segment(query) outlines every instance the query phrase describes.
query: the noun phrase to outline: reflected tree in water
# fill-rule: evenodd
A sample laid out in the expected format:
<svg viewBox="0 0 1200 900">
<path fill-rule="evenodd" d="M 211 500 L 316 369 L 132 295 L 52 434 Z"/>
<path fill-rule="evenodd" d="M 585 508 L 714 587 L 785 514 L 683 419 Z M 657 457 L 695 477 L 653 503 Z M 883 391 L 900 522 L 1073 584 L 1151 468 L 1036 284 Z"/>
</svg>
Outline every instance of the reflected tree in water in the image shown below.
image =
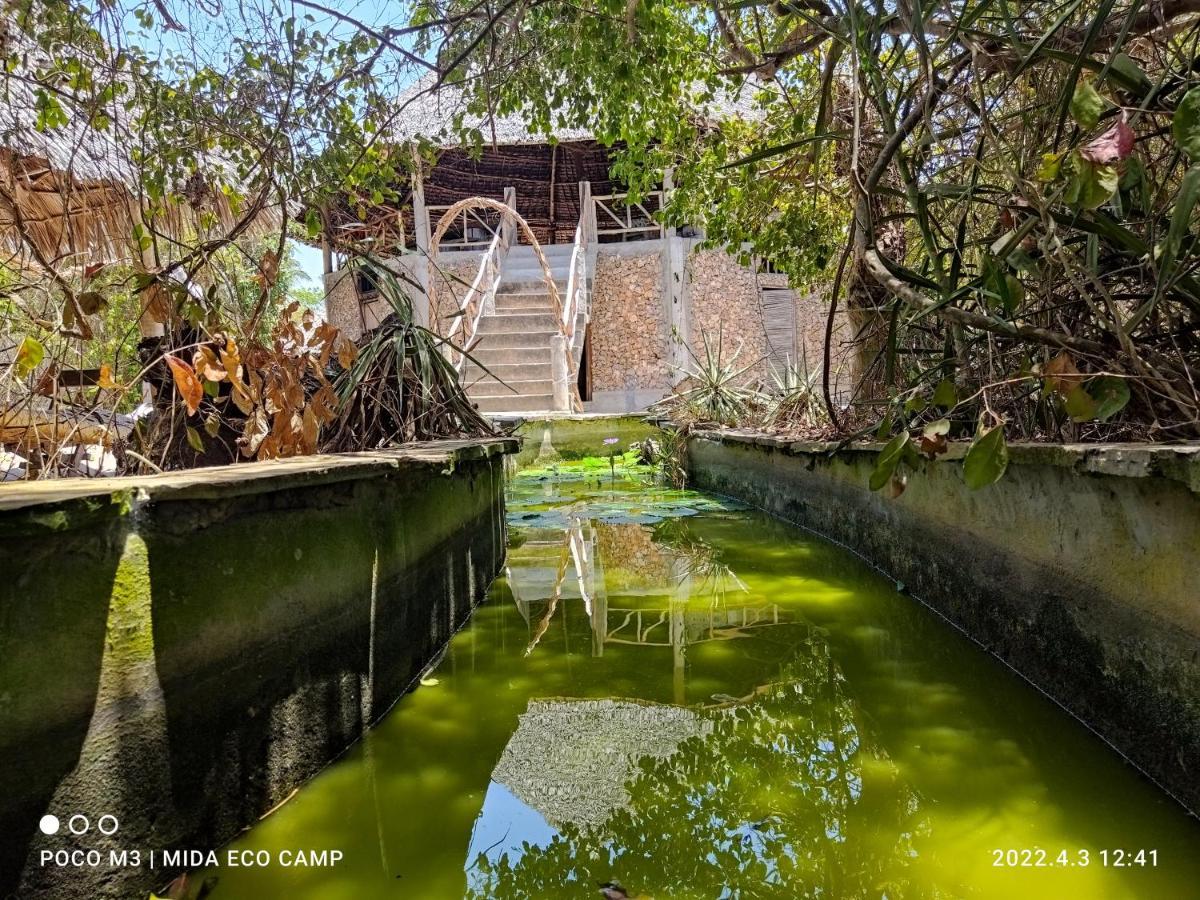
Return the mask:
<svg viewBox="0 0 1200 900">
<path fill-rule="evenodd" d="M 775 682 L 758 691 L 750 702 L 726 703 L 703 711 L 712 728 L 681 743 L 677 752 L 663 759 L 644 758 L 626 786 L 630 801 L 599 826 L 571 824 L 569 810 L 554 809 L 559 832 L 544 846 L 524 845 L 517 854 L 479 855 L 467 866 L 470 898 L 584 896 L 613 878 L 627 887 L 632 895 L 662 898 L 906 896 L 906 869 L 924 825 L 919 800 L 877 748 L 867 744 L 852 701 L 824 642 L 813 635 Z M 611 735 L 614 748 L 630 736 Z"/>
</svg>

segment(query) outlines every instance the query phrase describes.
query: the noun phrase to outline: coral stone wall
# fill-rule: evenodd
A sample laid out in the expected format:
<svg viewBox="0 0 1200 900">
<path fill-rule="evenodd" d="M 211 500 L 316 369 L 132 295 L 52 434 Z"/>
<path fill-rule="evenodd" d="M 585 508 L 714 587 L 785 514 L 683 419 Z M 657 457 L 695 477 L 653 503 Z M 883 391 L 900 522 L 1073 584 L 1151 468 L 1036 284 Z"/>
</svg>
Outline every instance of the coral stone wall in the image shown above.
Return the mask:
<svg viewBox="0 0 1200 900">
<path fill-rule="evenodd" d="M 662 262 L 657 248 L 653 253 L 632 256 L 601 252 L 597 258 L 593 287 L 591 328 L 592 340 L 592 376 L 593 390 L 606 391 L 670 387 L 670 373 L 667 360 L 667 327 L 664 318 L 662 296 Z"/>
<path fill-rule="evenodd" d="M 736 363 L 741 367 L 754 363 L 753 368 L 745 376 L 746 380 L 766 374 L 767 343 L 756 276 L 752 270 L 739 264 L 733 256 L 722 250 L 693 251 L 687 262 L 690 297 L 688 307 L 690 321 L 688 340 L 695 353 L 703 360 L 703 335 L 707 334 L 709 342 L 715 352 L 719 333 L 723 341 L 723 359 L 727 364 L 738 348 L 743 347 Z"/>
<path fill-rule="evenodd" d="M 360 306 L 349 270 L 343 269 L 325 276 L 326 319 L 356 341 L 364 332 L 377 326 L 392 311 L 387 302 L 381 299 L 369 300 Z M 471 254 L 471 258 L 460 260 L 441 260 L 436 267 L 431 267 L 431 280 L 436 280 L 436 296 L 437 314 L 432 323 L 436 327 L 447 328 L 453 321 L 451 313 L 456 310 L 478 271 L 481 254 Z M 389 259 L 385 261 L 387 267 L 401 276 L 401 285 L 413 289 L 406 279 L 416 282 L 415 257 L 410 255 L 399 259 Z"/>
</svg>

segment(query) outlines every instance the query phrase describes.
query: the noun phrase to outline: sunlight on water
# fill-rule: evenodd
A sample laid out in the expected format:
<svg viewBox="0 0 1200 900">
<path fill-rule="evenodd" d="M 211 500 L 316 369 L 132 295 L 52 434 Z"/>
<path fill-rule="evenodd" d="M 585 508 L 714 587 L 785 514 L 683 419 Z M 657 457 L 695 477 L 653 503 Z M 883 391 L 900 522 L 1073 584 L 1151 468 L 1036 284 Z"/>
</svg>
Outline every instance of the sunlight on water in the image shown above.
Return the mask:
<svg viewBox="0 0 1200 900">
<path fill-rule="evenodd" d="M 353 751 L 234 845 L 234 850 L 341 849 L 346 858 L 335 868 L 223 868 L 206 874 L 215 898 L 599 898 L 598 884 L 617 880 L 636 898 L 798 897 L 1169 898 L 1198 895 L 1200 827 L 1077 723 L 845 550 L 755 512 L 697 493 L 649 488 L 635 475 L 602 478 L 568 467 L 515 477 L 509 491 L 510 552 L 505 572 L 435 670 Z M 1045 861 L 1045 868 L 997 866 L 1000 861 Z"/>
</svg>

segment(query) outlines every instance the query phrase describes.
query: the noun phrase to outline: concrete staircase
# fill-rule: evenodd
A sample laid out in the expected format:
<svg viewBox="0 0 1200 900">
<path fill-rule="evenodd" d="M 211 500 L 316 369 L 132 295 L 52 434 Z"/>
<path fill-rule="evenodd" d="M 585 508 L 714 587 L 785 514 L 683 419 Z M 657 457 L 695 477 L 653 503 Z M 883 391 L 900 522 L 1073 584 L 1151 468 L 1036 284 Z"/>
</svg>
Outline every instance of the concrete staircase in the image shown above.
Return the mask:
<svg viewBox="0 0 1200 900">
<path fill-rule="evenodd" d="M 559 333 L 553 301 L 546 288 L 543 273 L 531 247 L 516 244 L 509 251 L 502 266 L 499 287 L 495 297 L 495 313 L 481 317 L 477 333 L 478 343 L 471 355 L 479 363 L 468 361 L 462 373 L 466 393 L 483 414 L 554 411 L 553 373 L 550 340 Z M 572 244 L 543 247 L 561 298 L 565 299 Z"/>
</svg>

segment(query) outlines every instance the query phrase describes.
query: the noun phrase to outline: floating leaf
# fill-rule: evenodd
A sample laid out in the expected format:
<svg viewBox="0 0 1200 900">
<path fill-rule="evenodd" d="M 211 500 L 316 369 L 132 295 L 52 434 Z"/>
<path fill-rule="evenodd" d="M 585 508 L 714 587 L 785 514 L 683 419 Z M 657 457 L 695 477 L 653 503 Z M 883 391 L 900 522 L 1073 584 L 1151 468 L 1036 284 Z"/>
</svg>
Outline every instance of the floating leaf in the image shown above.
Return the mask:
<svg viewBox="0 0 1200 900">
<path fill-rule="evenodd" d="M 186 362 L 168 354 L 165 359 L 171 370 L 175 385 L 186 406 L 189 415 L 195 414 L 204 395 L 203 387 L 192 366 Z"/>
<path fill-rule="evenodd" d="M 909 433 L 905 431 L 900 433 L 887 443 L 881 451 L 869 480 L 870 490 L 877 491 L 884 487 L 891 479 L 899 463 L 903 458 L 910 439 Z"/>
<path fill-rule="evenodd" d="M 979 432 L 964 457 L 963 471 L 964 479 L 968 487 L 973 490 L 980 489 L 996 482 L 1003 476 L 1008 464 L 1008 452 L 1002 425 Z"/>
<path fill-rule="evenodd" d="M 204 452 L 204 445 L 201 437 L 198 431 L 194 428 L 190 426 L 185 426 L 187 439 L 188 444 L 198 453 Z"/>
<path fill-rule="evenodd" d="M 1083 130 L 1087 131 L 1095 127 L 1107 104 L 1103 97 L 1098 93 L 1093 83 L 1089 82 L 1080 82 L 1076 86 L 1069 108 L 1072 117 Z"/>
<path fill-rule="evenodd" d="M 1105 422 L 1118 413 L 1129 403 L 1131 395 L 1127 380 L 1113 376 L 1102 376 L 1089 383 L 1089 392 L 1095 400 L 1095 418 L 1101 422 Z"/>
<path fill-rule="evenodd" d="M 207 416 L 204 421 L 204 431 L 211 437 L 216 437 L 220 429 L 221 422 L 218 414 L 214 411 Z"/>
<path fill-rule="evenodd" d="M 25 377 L 37 368 L 45 357 L 45 348 L 40 342 L 31 336 L 26 336 L 21 343 L 15 361 L 17 376 Z"/>
</svg>

